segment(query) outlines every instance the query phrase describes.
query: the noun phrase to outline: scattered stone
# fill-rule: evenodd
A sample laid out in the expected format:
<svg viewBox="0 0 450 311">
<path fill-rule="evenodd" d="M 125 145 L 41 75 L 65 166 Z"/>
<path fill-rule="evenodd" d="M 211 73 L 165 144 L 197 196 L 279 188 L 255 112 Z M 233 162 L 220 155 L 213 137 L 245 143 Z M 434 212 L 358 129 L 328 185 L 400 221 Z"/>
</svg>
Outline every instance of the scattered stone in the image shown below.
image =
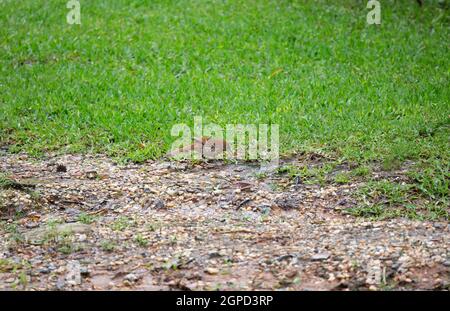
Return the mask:
<svg viewBox="0 0 450 311">
<path fill-rule="evenodd" d="M 81 211 L 79 209 L 69 208 L 65 210 L 65 214 L 68 216 L 75 217 L 80 215 L 81 213 Z"/>
<path fill-rule="evenodd" d="M 86 277 L 90 276 L 90 272 L 88 268 L 86 267 L 81 267 L 80 272 L 81 276 Z"/>
<path fill-rule="evenodd" d="M 98 175 L 97 171 L 87 171 L 86 174 L 86 178 L 91 180 L 98 179 L 99 177 L 99 173 Z"/>
<path fill-rule="evenodd" d="M 312 261 L 319 261 L 328 260 L 326 259 L 330 258 L 331 254 L 328 252 L 324 252 L 322 253 L 318 253 L 313 255 L 311 258 Z"/>
<path fill-rule="evenodd" d="M 163 209 L 167 206 L 166 205 L 164 201 L 160 199 L 156 199 L 154 202 L 154 205 L 156 209 Z"/>
<path fill-rule="evenodd" d="M 210 259 L 218 258 L 223 257 L 223 254 L 219 253 L 221 252 L 214 251 L 212 253 L 211 251 L 208 255 Z"/>
<path fill-rule="evenodd" d="M 219 272 L 219 270 L 215 268 L 209 267 L 204 270 L 204 271 L 209 274 L 212 275 L 217 275 Z"/>
<path fill-rule="evenodd" d="M 79 234 L 78 239 L 79 242 L 85 242 L 87 238 L 87 235 L 85 234 Z"/>
<path fill-rule="evenodd" d="M 42 268 L 41 267 L 38 271 L 38 272 L 43 274 L 47 274 L 51 272 L 51 270 L 46 267 Z"/>
<path fill-rule="evenodd" d="M 407 272 L 412 263 L 412 258 L 405 254 L 398 259 L 398 261 L 394 267 L 396 268 L 399 273 L 403 273 Z"/>
<path fill-rule="evenodd" d="M 294 197 L 288 197 L 285 196 L 275 199 L 275 204 L 280 208 L 284 210 L 297 209 L 299 208 L 299 200 Z"/>
<path fill-rule="evenodd" d="M 127 274 L 124 279 L 132 283 L 136 282 L 139 278 L 135 274 L 131 273 L 129 274 Z"/>
<path fill-rule="evenodd" d="M 252 184 L 247 182 L 243 182 L 241 181 L 234 184 L 242 191 L 251 191 L 252 187 Z"/>
<path fill-rule="evenodd" d="M 243 207 L 252 201 L 251 199 L 247 198 L 243 200 L 238 204 L 238 205 L 236 209 L 237 210 Z"/>
<path fill-rule="evenodd" d="M 442 223 L 434 223 L 433 226 L 438 229 L 444 229 L 446 226 L 446 224 Z"/>
<path fill-rule="evenodd" d="M 64 280 L 65 279 L 59 278 L 61 279 L 58 279 L 55 285 L 56 289 L 59 290 L 64 290 L 64 288 L 66 284 Z"/>
<path fill-rule="evenodd" d="M 27 222 L 25 225 L 27 229 L 30 229 L 35 228 L 39 226 L 39 223 L 37 222 Z"/>
<path fill-rule="evenodd" d="M 371 260 L 368 265 L 367 269 L 367 273 L 366 284 L 371 285 L 377 285 L 381 284 L 382 274 L 381 261 L 379 260 Z"/>
<path fill-rule="evenodd" d="M 73 286 L 82 284 L 81 283 L 81 266 L 79 262 L 77 261 L 69 261 L 66 268 L 67 272 L 66 277 L 65 279 L 67 284 Z"/>
<path fill-rule="evenodd" d="M 281 262 L 282 261 L 288 261 L 294 258 L 296 256 L 289 254 L 285 255 L 283 255 L 277 258 L 276 259 L 276 260 Z"/>
</svg>

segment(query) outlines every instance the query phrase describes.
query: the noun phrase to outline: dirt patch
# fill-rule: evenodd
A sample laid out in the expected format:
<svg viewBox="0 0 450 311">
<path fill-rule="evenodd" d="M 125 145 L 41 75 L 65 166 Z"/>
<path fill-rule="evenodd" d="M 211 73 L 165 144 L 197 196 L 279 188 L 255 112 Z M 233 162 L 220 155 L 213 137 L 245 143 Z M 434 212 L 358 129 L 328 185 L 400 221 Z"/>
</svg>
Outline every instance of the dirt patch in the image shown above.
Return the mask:
<svg viewBox="0 0 450 311">
<path fill-rule="evenodd" d="M 449 289 L 449 222 L 420 222 L 401 218 L 374 222 L 343 214 L 341 210 L 354 204 L 353 194 L 356 184 L 309 185 L 293 181 L 277 174 L 265 174 L 262 179 L 258 166 L 245 164 L 148 162 L 140 165 L 117 165 L 106 157 L 73 155 L 49 157 L 43 160 L 35 160 L 23 155 L 2 154 L 0 158 L 0 169 L 17 181 L 33 185 L 33 199 L 27 198 L 30 194 L 19 189 L 8 189 L 15 194 L 8 197 L 9 214 L 5 215 L 0 230 L 0 288 L 49 289 L 125 289 L 161 290 L 176 289 L 191 290 L 210 289 L 236 290 L 275 289 L 301 290 L 386 289 Z M 11 214 L 11 210 L 20 207 L 24 213 L 19 217 Z"/>
</svg>

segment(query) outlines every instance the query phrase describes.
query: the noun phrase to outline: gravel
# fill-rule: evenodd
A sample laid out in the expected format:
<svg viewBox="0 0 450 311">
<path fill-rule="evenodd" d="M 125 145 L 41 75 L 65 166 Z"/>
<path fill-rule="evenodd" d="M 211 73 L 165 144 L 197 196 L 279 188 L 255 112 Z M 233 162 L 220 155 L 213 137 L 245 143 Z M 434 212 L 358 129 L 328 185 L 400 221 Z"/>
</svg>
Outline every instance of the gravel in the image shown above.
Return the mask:
<svg viewBox="0 0 450 311">
<path fill-rule="evenodd" d="M 215 289 L 244 290 L 280 289 L 287 290 L 312 290 L 449 289 L 450 229 L 447 222 L 415 221 L 401 218 L 379 221 L 370 221 L 344 214 L 340 211 L 353 202 L 351 195 L 357 185 L 308 185 L 269 173 L 263 178 L 257 178 L 259 167 L 248 164 L 201 163 L 195 164 L 152 161 L 141 164 L 119 165 L 102 155 L 78 155 L 48 156 L 37 161 L 24 154 L 9 155 L 0 155 L 0 169 L 9 173 L 18 183 L 33 180 L 34 192 L 15 189 L 0 190 L 0 195 L 8 200 L 8 210 L 21 209 L 21 218 L 5 212 L 0 229 L 0 289 L 53 290 L 74 290 L 83 289 L 106 290 L 136 289 L 145 290 L 211 290 Z M 67 169 L 55 169 L 53 162 Z"/>
</svg>

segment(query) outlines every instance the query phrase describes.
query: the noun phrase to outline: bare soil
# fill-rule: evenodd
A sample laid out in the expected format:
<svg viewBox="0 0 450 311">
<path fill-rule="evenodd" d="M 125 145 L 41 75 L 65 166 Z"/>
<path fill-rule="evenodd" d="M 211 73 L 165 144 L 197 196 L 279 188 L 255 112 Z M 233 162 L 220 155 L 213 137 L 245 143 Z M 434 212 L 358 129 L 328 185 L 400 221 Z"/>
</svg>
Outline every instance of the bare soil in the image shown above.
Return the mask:
<svg viewBox="0 0 450 311">
<path fill-rule="evenodd" d="M 198 163 L 152 161 L 142 164 L 118 165 L 105 156 L 81 155 L 50 156 L 37 160 L 24 154 L 14 155 L 5 153 L 0 155 L 0 170 L 6 173 L 21 186 L 0 190 L 0 203 L 2 222 L 0 229 L 0 289 L 50 290 L 217 290 L 259 290 L 272 289 L 295 290 L 362 290 L 405 289 L 448 290 L 450 281 L 450 230 L 448 222 L 415 221 L 401 218 L 381 221 L 371 221 L 341 212 L 355 203 L 353 193 L 358 184 L 307 185 L 273 173 L 261 177 L 259 166 L 250 164 Z"/>
</svg>

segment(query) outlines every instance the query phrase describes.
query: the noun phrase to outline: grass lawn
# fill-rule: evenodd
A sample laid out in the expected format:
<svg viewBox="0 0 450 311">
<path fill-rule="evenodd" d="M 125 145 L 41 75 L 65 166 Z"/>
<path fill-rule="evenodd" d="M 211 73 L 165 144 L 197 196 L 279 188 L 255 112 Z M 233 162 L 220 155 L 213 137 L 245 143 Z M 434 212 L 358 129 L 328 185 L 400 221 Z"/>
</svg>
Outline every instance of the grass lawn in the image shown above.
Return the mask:
<svg viewBox="0 0 450 311">
<path fill-rule="evenodd" d="M 420 8 L 411 1 L 385 1 L 382 7 L 382 26 L 366 25 L 365 1 L 313 1 L 139 1 L 81 1 L 82 25 L 67 25 L 65 1 L 1 1 L 0 126 L 2 141 L 14 144 L 14 149 L 33 151 L 60 150 L 70 152 L 91 149 L 122 155 L 133 160 L 159 157 L 171 143 L 170 128 L 175 122 L 193 123 L 193 115 L 201 115 L 206 122 L 226 123 L 277 123 L 281 125 L 282 151 L 319 149 L 334 153 L 345 159 L 366 160 L 390 158 L 398 159 L 435 157 L 448 160 L 450 99 L 449 76 L 449 12 L 433 4 Z"/>
<path fill-rule="evenodd" d="M 388 169 L 410 160 L 417 164 L 413 172 L 438 197 L 448 197 L 449 174 L 450 90 L 449 3 L 444 6 L 429 0 L 422 8 L 414 1 L 382 1 L 382 25 L 366 24 L 366 1 L 235 0 L 147 1 L 115 0 L 81 1 L 81 25 L 69 25 L 66 21 L 66 1 L 46 0 L 0 1 L 0 144 L 10 145 L 10 151 L 26 151 L 36 155 L 48 151 L 71 152 L 104 152 L 121 159 L 136 161 L 157 158 L 166 152 L 175 138 L 170 136 L 170 128 L 177 123 L 193 124 L 193 115 L 203 116 L 204 123 L 279 123 L 280 129 L 281 153 L 317 151 L 331 154 L 339 160 L 363 164 L 376 162 Z"/>
</svg>

